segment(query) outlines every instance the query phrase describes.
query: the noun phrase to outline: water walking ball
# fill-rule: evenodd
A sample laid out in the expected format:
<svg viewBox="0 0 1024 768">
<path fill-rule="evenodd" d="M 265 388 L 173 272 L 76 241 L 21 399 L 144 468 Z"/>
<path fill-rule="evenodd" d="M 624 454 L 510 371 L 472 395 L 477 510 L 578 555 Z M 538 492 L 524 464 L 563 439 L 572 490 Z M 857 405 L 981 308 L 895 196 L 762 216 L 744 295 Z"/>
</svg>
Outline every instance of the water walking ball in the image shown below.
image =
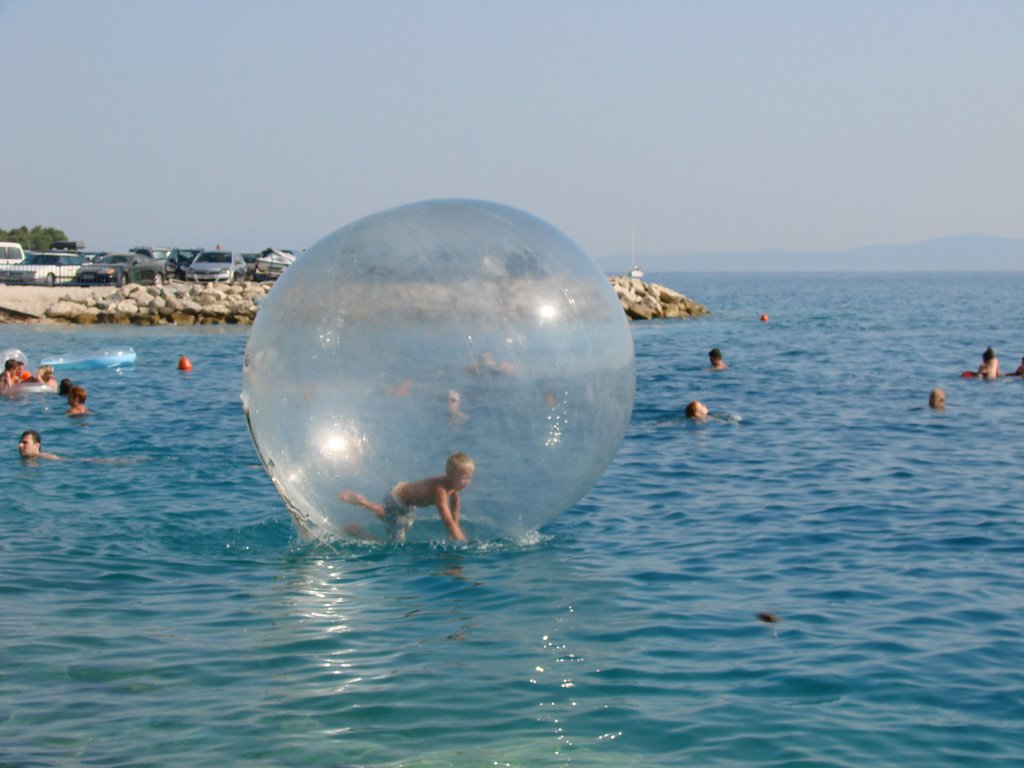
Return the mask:
<svg viewBox="0 0 1024 768">
<path fill-rule="evenodd" d="M 6 361 L 11 359 L 19 361 L 26 366 L 28 365 L 26 356 L 20 349 L 14 348 L 9 348 L 0 353 L 0 370 Z"/>
<path fill-rule="evenodd" d="M 242 398 L 254 444 L 302 535 L 315 538 L 386 537 L 385 525 L 372 511 L 339 500 L 339 492 L 350 489 L 378 503 L 396 483 L 444 474 L 446 458 L 456 450 L 468 454 L 476 464 L 472 483 L 461 495 L 461 527 L 469 539 L 516 538 L 535 530 L 578 501 L 600 477 L 617 450 L 630 419 L 635 389 L 635 365 L 629 323 L 607 278 L 580 247 L 550 224 L 516 209 L 482 201 L 442 200 L 411 204 L 369 216 L 327 235 L 288 267 L 265 298 L 251 330 L 244 361 Z M 419 509 L 407 540 L 441 540 L 447 535 L 433 506 Z"/>
</svg>

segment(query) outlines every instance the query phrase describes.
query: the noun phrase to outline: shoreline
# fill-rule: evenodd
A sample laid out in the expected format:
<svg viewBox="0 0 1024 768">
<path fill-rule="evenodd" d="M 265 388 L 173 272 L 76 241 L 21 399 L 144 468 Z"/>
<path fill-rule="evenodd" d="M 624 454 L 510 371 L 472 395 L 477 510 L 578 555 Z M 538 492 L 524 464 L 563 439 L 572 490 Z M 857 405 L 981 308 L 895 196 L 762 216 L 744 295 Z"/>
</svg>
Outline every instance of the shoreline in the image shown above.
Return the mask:
<svg viewBox="0 0 1024 768">
<path fill-rule="evenodd" d="M 270 289 L 271 284 L 249 282 L 191 283 L 174 281 L 158 286 L 150 286 L 134 283 L 117 286 L 0 286 L 0 322 L 45 325 L 95 325 L 120 324 L 145 325 L 252 324 L 258 309 L 259 302 Z"/>
<path fill-rule="evenodd" d="M 132 283 L 121 287 L 109 285 L 93 286 L 60 285 L 51 287 L 0 284 L 0 323 L 21 323 L 55 325 L 126 323 L 145 325 L 164 324 L 252 323 L 258 310 L 258 304 L 273 284 L 261 283 L 215 283 L 203 284 L 172 281 L 157 288 Z M 695 317 L 708 314 L 706 306 L 664 286 L 624 275 L 607 277 L 629 320 L 669 319 Z"/>
</svg>

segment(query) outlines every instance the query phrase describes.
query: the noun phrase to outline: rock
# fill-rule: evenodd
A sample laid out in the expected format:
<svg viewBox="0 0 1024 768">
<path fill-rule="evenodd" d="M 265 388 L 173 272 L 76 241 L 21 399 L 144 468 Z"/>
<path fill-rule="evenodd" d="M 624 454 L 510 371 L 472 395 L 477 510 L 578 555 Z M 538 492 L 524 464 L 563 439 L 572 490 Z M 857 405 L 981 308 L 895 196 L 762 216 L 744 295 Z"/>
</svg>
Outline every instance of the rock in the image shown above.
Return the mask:
<svg viewBox="0 0 1024 768">
<path fill-rule="evenodd" d="M 82 305 L 65 297 L 46 309 L 44 315 L 52 319 L 70 321 L 85 309 Z"/>
<path fill-rule="evenodd" d="M 645 283 L 640 279 L 624 275 L 611 277 L 610 282 L 627 316 L 633 319 L 643 319 L 695 317 L 708 314 L 706 307 L 667 287 L 654 283 Z"/>
<path fill-rule="evenodd" d="M 225 295 L 218 291 L 204 291 L 194 296 L 194 301 L 201 306 L 209 307 L 210 306 L 224 302 Z"/>
</svg>

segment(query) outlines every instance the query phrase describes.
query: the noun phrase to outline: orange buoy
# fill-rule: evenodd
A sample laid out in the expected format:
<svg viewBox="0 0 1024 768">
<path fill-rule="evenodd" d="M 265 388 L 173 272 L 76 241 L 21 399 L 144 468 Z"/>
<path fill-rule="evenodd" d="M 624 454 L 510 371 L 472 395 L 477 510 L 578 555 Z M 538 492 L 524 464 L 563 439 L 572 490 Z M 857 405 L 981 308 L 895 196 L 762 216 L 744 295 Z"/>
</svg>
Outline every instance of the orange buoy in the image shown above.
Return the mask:
<svg viewBox="0 0 1024 768">
<path fill-rule="evenodd" d="M 760 321 L 763 322 L 768 322 L 769 318 L 767 314 L 762 314 L 760 317 Z"/>
<path fill-rule="evenodd" d="M 180 356 L 178 363 L 178 370 L 185 371 L 192 371 L 192 365 L 189 359 L 184 356 Z"/>
</svg>

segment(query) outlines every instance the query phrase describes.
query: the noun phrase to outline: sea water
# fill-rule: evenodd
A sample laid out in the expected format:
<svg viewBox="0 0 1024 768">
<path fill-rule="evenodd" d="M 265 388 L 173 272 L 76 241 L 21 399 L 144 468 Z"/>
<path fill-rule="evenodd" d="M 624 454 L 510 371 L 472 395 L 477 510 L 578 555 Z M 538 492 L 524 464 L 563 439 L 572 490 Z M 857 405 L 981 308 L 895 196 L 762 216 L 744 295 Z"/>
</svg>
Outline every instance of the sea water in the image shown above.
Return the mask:
<svg viewBox="0 0 1024 768">
<path fill-rule="evenodd" d="M 40 356 L 130 345 L 139 355 L 131 370 L 70 372 L 89 391 L 90 416 L 72 420 L 56 395 L 0 400 L 3 498 L 0 522 L 0 766 L 1004 766 L 1024 764 L 1024 378 L 985 382 L 960 379 L 990 344 L 1011 372 L 1024 352 L 1021 312 L 1024 274 L 710 274 L 678 273 L 648 276 L 710 306 L 708 318 L 633 323 L 638 369 L 637 398 L 630 428 L 615 461 L 591 493 L 538 534 L 523 540 L 396 547 L 301 543 L 251 444 L 238 398 L 246 328 L 2 327 L 0 346 Z M 64 462 L 21 462 L 18 436 L 31 427 Z M 690 399 L 706 402 L 713 418 L 698 424 L 681 417 Z M 944 386 L 950 403 L 943 413 L 927 408 L 928 391 Z M 707 350 L 720 346 L 730 369 L 707 371 Z M 175 369 L 180 354 L 192 359 L 191 373 Z"/>
</svg>

